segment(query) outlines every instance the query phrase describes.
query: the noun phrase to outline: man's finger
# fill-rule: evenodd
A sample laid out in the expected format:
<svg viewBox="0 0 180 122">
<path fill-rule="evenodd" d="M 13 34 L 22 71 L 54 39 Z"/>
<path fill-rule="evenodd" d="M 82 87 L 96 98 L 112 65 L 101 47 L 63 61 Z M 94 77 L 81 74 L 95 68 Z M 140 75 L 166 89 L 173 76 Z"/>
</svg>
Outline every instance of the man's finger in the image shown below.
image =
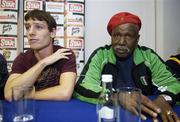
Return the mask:
<svg viewBox="0 0 180 122">
<path fill-rule="evenodd" d="M 131 107 L 130 109 L 129 107 L 129 111 L 138 116 L 140 116 L 140 117 L 142 120 L 146 120 L 148 118 L 144 115 L 139 113 L 137 109 L 133 107 Z M 140 114 L 141 115 L 139 115 L 139 114 Z"/>
<path fill-rule="evenodd" d="M 153 117 L 154 118 L 155 118 L 159 115 L 158 114 L 150 109 L 143 105 L 141 105 L 141 111 L 146 113 Z"/>
<path fill-rule="evenodd" d="M 167 114 L 169 122 L 180 122 L 178 115 L 174 112 L 171 112 L 168 116 Z"/>
<path fill-rule="evenodd" d="M 160 121 L 156 118 L 152 118 L 152 121 L 154 122 L 158 122 Z"/>
<path fill-rule="evenodd" d="M 162 114 L 162 112 L 160 115 L 163 122 L 168 122 L 168 119 L 166 114 Z"/>
<path fill-rule="evenodd" d="M 140 116 L 142 120 L 146 120 L 147 118 L 145 115 L 141 114 Z"/>
<path fill-rule="evenodd" d="M 160 113 L 161 111 L 161 109 L 154 104 L 150 99 L 143 95 L 141 97 L 142 101 L 141 99 L 143 105 L 147 107 L 145 108 L 148 108 L 157 113 Z"/>
</svg>

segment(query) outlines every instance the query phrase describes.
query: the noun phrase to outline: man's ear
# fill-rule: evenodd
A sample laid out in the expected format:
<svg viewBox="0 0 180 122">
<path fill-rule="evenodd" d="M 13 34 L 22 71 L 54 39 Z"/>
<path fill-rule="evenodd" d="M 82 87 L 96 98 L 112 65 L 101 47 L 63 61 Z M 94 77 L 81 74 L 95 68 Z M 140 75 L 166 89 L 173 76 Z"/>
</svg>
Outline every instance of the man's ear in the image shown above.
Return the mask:
<svg viewBox="0 0 180 122">
<path fill-rule="evenodd" d="M 139 42 L 140 34 L 138 34 L 137 39 L 137 44 Z"/>
<path fill-rule="evenodd" d="M 54 27 L 51 32 L 51 38 L 55 38 L 56 34 L 56 29 Z"/>
</svg>

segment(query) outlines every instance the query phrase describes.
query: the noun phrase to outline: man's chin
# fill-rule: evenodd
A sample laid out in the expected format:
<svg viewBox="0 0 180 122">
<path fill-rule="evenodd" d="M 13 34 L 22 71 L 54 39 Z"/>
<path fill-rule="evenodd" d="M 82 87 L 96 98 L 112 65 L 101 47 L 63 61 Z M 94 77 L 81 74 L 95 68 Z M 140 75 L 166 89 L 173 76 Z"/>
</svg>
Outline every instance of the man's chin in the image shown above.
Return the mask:
<svg viewBox="0 0 180 122">
<path fill-rule="evenodd" d="M 31 46 L 29 47 L 33 50 L 37 50 L 35 51 L 41 50 L 41 48 L 36 46 Z"/>
<path fill-rule="evenodd" d="M 120 53 L 122 54 L 117 54 L 117 57 L 122 58 L 126 58 L 130 55 L 126 53 Z"/>
<path fill-rule="evenodd" d="M 121 59 L 125 59 L 129 57 L 130 56 L 129 52 L 128 54 L 126 53 L 124 54 L 116 54 L 117 57 Z"/>
</svg>

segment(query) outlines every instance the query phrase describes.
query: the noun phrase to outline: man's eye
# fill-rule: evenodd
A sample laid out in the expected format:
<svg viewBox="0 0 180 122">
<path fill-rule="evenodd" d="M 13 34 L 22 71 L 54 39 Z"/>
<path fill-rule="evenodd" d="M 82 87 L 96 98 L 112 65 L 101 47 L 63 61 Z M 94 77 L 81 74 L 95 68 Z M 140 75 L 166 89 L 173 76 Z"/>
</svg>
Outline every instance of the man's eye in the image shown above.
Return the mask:
<svg viewBox="0 0 180 122">
<path fill-rule="evenodd" d="M 36 28 L 39 29 L 43 29 L 43 27 L 39 25 L 37 25 Z"/>
<path fill-rule="evenodd" d="M 124 36 L 128 37 L 126 38 L 129 38 L 134 37 L 132 35 L 128 34 Z"/>
<path fill-rule="evenodd" d="M 122 35 L 118 34 L 114 34 L 113 37 L 120 37 Z"/>
<path fill-rule="evenodd" d="M 135 35 L 130 34 L 126 34 L 125 36 L 126 38 L 131 39 L 135 37 Z"/>
<path fill-rule="evenodd" d="M 30 26 L 25 26 L 25 29 L 28 30 L 29 30 Z"/>
</svg>

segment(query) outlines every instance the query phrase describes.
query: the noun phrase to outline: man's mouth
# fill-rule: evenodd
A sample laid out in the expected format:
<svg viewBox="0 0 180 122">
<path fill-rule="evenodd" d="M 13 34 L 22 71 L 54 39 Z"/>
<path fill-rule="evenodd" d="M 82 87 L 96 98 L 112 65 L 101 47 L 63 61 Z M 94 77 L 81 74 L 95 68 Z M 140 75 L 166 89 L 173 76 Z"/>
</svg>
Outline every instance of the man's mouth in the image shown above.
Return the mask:
<svg viewBox="0 0 180 122">
<path fill-rule="evenodd" d="M 29 43 L 33 43 L 37 42 L 37 39 L 29 39 Z"/>
<path fill-rule="evenodd" d="M 129 48 L 125 47 L 119 47 L 115 49 L 118 51 L 116 52 L 121 53 L 129 53 L 130 49 L 129 51 Z"/>
</svg>

